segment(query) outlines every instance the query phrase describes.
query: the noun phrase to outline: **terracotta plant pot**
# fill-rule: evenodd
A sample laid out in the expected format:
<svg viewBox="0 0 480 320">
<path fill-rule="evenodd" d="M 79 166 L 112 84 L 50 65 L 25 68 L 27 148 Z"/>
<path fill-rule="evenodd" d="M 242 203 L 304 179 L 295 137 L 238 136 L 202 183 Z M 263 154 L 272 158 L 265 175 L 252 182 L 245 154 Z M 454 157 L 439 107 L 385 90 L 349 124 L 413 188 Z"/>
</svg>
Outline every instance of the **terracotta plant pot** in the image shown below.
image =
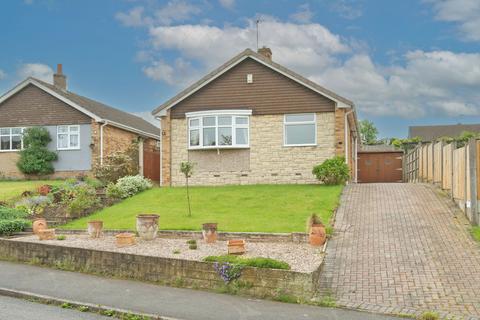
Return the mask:
<svg viewBox="0 0 480 320">
<path fill-rule="evenodd" d="M 103 232 L 103 221 L 99 220 L 95 220 L 93 221 L 89 221 L 87 224 L 87 231 L 90 237 L 93 238 L 98 238 L 102 236 Z"/>
<path fill-rule="evenodd" d="M 152 240 L 156 238 L 158 230 L 158 225 L 159 215 L 153 214 L 141 214 L 137 216 L 136 225 L 136 229 L 140 238 L 144 240 Z"/>
<path fill-rule="evenodd" d="M 204 239 L 206 243 L 215 243 L 217 239 L 217 223 L 205 223 L 202 225 L 202 229 L 203 239 Z"/>
<path fill-rule="evenodd" d="M 119 247 L 125 247 L 135 245 L 136 241 L 135 236 L 135 234 L 131 233 L 120 233 L 115 236 L 116 238 L 116 246 Z"/>
<path fill-rule="evenodd" d="M 33 233 L 37 235 L 40 230 L 47 229 L 47 224 L 46 219 L 42 218 L 38 218 L 34 220 L 32 225 Z"/>
<path fill-rule="evenodd" d="M 40 241 L 41 240 L 54 240 L 56 236 L 55 235 L 55 229 L 40 229 L 37 234 Z"/>
<path fill-rule="evenodd" d="M 245 245 L 246 241 L 242 239 L 238 239 L 234 240 L 229 240 L 227 246 L 228 244 L 228 254 L 233 254 L 240 255 L 245 253 L 246 252 Z"/>
<path fill-rule="evenodd" d="M 315 246 L 320 246 L 324 244 L 326 240 L 326 233 L 325 226 L 322 224 L 313 224 L 310 229 L 309 237 L 309 241 L 310 245 Z"/>
</svg>

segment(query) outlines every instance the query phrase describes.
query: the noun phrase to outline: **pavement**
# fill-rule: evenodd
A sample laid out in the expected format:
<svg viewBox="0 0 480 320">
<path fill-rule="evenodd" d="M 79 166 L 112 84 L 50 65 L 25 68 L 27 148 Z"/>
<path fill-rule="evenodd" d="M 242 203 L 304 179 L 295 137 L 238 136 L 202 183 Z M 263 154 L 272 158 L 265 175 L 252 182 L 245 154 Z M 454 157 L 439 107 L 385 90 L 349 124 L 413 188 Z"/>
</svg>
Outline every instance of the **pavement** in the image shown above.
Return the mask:
<svg viewBox="0 0 480 320">
<path fill-rule="evenodd" d="M 82 312 L 76 310 L 64 309 L 56 306 L 46 305 L 15 298 L 0 296 L 0 320 L 30 320 L 34 319 L 41 320 L 63 320 L 67 319 L 84 320 L 101 320 L 112 319 L 110 318 L 95 314 Z"/>
<path fill-rule="evenodd" d="M 384 184 L 352 184 L 345 188 L 336 217 L 334 237 L 329 242 L 326 253 L 320 286 L 322 293 L 327 293 L 334 296 L 338 304 L 351 308 L 357 308 L 374 312 L 417 314 L 424 311 L 433 310 L 443 315 L 454 315 L 458 318 L 480 319 L 480 247 L 469 234 L 469 225 L 463 214 L 445 193 L 432 185 L 424 184 L 400 183 Z"/>
<path fill-rule="evenodd" d="M 399 319 L 394 317 L 347 310 L 335 308 L 324 308 L 306 305 L 291 304 L 254 299 L 202 291 L 160 286 L 141 282 L 106 278 L 90 275 L 9 262 L 0 261 L 0 288 L 15 290 L 88 304 L 99 304 L 108 307 L 175 318 L 184 320 L 237 319 L 245 320 L 252 319 L 272 320 L 293 319 L 308 319 L 331 320 L 337 319 L 350 320 L 380 320 Z M 3 298 L 6 310 L 15 316 L 7 319 L 23 319 L 16 316 L 18 309 L 14 305 L 21 302 Z M 35 307 L 27 303 L 24 319 Z M 72 315 L 65 315 L 62 319 L 85 319 Z M 38 317 L 32 317 L 28 319 L 43 319 Z M 3 315 L 0 311 L 0 320 Z"/>
</svg>

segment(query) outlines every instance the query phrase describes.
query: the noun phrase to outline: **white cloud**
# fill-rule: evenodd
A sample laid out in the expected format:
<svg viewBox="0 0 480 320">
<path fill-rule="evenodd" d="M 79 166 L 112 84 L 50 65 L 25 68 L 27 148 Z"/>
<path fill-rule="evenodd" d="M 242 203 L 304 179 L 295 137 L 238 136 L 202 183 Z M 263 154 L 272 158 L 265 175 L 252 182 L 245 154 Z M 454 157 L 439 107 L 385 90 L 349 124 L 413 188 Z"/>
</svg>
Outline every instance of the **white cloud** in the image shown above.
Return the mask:
<svg viewBox="0 0 480 320">
<path fill-rule="evenodd" d="M 219 65 L 246 48 L 255 46 L 255 23 L 250 19 L 246 27 L 227 26 L 220 28 L 215 26 L 199 25 L 162 26 L 150 29 L 151 43 L 154 49 L 161 51 L 165 49 L 176 50 L 186 59 L 192 59 L 200 63 L 206 69 L 211 69 Z M 326 28 L 318 24 L 303 24 L 285 23 L 269 18 L 264 18 L 260 28 L 260 46 L 264 45 L 274 48 L 274 58 L 277 62 L 287 65 L 307 74 L 312 72 L 312 65 L 321 68 L 336 62 L 335 54 L 348 53 L 350 49 L 347 43 L 343 42 L 339 36 L 333 34 Z"/>
<path fill-rule="evenodd" d="M 183 0 L 172 0 L 164 6 L 160 8 L 156 8 L 151 6 L 146 9 L 142 6 L 135 7 L 127 12 L 120 12 L 116 13 L 115 18 L 125 26 L 130 27 L 139 27 L 161 25 L 169 25 L 175 22 L 180 22 L 187 21 L 194 16 L 201 13 L 201 9 Z M 148 16 L 147 12 L 152 12 L 152 14 Z"/>
<path fill-rule="evenodd" d="M 157 61 L 153 61 L 149 66 L 143 68 L 143 71 L 146 76 L 156 81 L 162 81 L 170 85 L 185 86 L 192 83 L 194 79 L 200 75 L 192 68 L 191 63 L 181 58 L 177 58 L 172 65 L 162 60 Z"/>
<path fill-rule="evenodd" d="M 128 13 L 118 12 L 115 16 L 115 18 L 121 22 L 124 25 L 128 27 L 138 27 L 148 25 L 152 23 L 151 19 L 147 17 L 144 17 L 143 12 L 144 14 L 144 8 L 142 7 L 136 7 L 127 12 Z"/>
<path fill-rule="evenodd" d="M 197 7 L 185 1 L 181 0 L 174 0 L 167 3 L 167 5 L 160 9 L 155 12 L 155 18 L 158 23 L 167 25 L 179 21 L 185 21 L 189 20 L 192 16 L 197 15 L 202 11 Z"/>
<path fill-rule="evenodd" d="M 233 9 L 233 8 L 235 5 L 235 0 L 219 0 L 220 5 L 225 8 L 229 9 Z"/>
<path fill-rule="evenodd" d="M 4 71 L 0 69 L 0 80 L 1 80 L 5 79 L 7 75 Z"/>
<path fill-rule="evenodd" d="M 331 6 L 331 9 L 335 12 L 336 12 L 343 18 L 351 20 L 358 18 L 363 14 L 361 6 L 358 1 L 352 0 L 335 0 Z"/>
<path fill-rule="evenodd" d="M 458 28 L 464 39 L 470 41 L 480 41 L 480 1 L 476 0 L 424 0 L 428 3 L 432 3 L 435 14 L 436 20 L 458 23 Z"/>
<path fill-rule="evenodd" d="M 302 23 L 309 23 L 315 14 L 310 10 L 310 6 L 307 2 L 299 7 L 299 10 L 291 15 L 290 16 L 291 19 L 297 22 Z"/>
<path fill-rule="evenodd" d="M 17 75 L 20 79 L 24 79 L 28 77 L 34 77 L 47 82 L 52 83 L 53 77 L 54 72 L 52 68 L 47 65 L 39 63 L 28 63 L 20 66 L 17 71 Z"/>
</svg>

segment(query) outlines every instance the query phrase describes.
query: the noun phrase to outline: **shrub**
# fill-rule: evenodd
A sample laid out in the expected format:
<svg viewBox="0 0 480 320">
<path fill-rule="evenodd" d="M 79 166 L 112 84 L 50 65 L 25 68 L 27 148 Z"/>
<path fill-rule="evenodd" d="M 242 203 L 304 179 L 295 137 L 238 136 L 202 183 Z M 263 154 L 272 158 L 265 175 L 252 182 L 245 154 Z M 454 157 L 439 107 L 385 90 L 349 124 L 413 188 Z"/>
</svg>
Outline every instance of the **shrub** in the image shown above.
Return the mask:
<svg viewBox="0 0 480 320">
<path fill-rule="evenodd" d="M 119 179 L 115 185 L 111 184 L 107 185 L 107 196 L 114 198 L 127 198 L 145 190 L 149 189 L 153 186 L 149 179 L 147 179 L 139 175 L 135 176 L 127 176 Z"/>
<path fill-rule="evenodd" d="M 418 319 L 421 320 L 436 320 L 440 319 L 439 315 L 437 313 L 428 311 L 429 312 L 425 312 L 420 315 Z"/>
<path fill-rule="evenodd" d="M 46 207 L 51 203 L 51 199 L 49 197 L 45 196 L 32 196 L 34 197 L 25 198 L 21 200 L 15 204 L 15 208 L 26 212 L 29 214 L 33 215 L 42 213 L 45 208 Z"/>
<path fill-rule="evenodd" d="M 67 206 L 67 212 L 70 214 L 77 214 L 82 212 L 87 209 L 98 205 L 99 201 L 97 197 L 95 188 L 92 187 L 87 184 L 79 184 L 75 186 L 65 194 L 63 203 Z"/>
<path fill-rule="evenodd" d="M 285 262 L 269 258 L 260 257 L 250 258 L 244 258 L 232 255 L 223 255 L 221 256 L 209 256 L 203 259 L 205 260 L 203 261 L 210 262 L 226 263 L 235 264 L 251 267 L 261 268 L 278 269 L 289 270 L 290 268 L 289 264 Z"/>
<path fill-rule="evenodd" d="M 110 183 L 115 183 L 121 178 L 126 176 L 130 176 L 137 175 L 139 172 L 138 162 L 139 162 L 138 150 L 138 146 L 137 142 L 133 142 L 129 148 L 124 152 L 120 152 L 114 153 L 104 158 L 103 165 L 97 164 L 93 169 L 95 177 L 101 181 L 105 184 Z"/>
<path fill-rule="evenodd" d="M 17 209 L 1 206 L 0 207 L 0 220 L 7 220 L 18 219 L 18 218 L 22 219 L 27 217 L 28 213 L 24 211 Z"/>
<path fill-rule="evenodd" d="M 66 240 L 66 236 L 64 235 L 59 235 L 55 238 L 60 241 Z"/>
<path fill-rule="evenodd" d="M 349 170 L 348 166 L 345 162 L 345 158 L 337 156 L 330 159 L 325 160 L 322 164 L 318 165 L 313 168 L 312 172 L 316 177 L 320 181 L 327 185 L 336 185 L 345 183 L 349 177 Z"/>
<path fill-rule="evenodd" d="M 38 127 L 33 127 L 25 130 L 23 138 L 24 144 L 24 149 L 20 153 L 20 157 L 17 163 L 17 166 L 22 173 L 29 174 L 37 174 L 42 175 L 49 174 L 54 172 L 52 161 L 57 160 L 57 153 L 47 150 L 47 145 L 51 140 L 50 135 L 47 129 Z"/>
<path fill-rule="evenodd" d="M 18 232 L 23 231 L 26 227 L 30 226 L 30 221 L 23 219 L 14 219 L 12 220 L 0 220 L 0 235 L 10 235 L 16 232 Z"/>
</svg>

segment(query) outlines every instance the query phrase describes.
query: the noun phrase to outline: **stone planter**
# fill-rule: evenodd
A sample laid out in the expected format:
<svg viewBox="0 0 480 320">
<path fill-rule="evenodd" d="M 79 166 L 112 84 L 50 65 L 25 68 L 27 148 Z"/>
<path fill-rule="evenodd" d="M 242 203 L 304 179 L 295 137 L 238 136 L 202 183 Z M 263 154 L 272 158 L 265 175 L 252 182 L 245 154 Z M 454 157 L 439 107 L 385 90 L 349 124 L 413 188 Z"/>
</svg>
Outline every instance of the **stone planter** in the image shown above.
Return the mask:
<svg viewBox="0 0 480 320">
<path fill-rule="evenodd" d="M 125 247 L 135 245 L 136 243 L 135 235 L 132 233 L 120 233 L 115 236 L 116 238 L 116 246 L 119 247 Z"/>
<path fill-rule="evenodd" d="M 45 229 L 47 229 L 47 223 L 45 218 L 37 218 L 33 221 L 32 225 L 32 229 L 34 234 L 38 234 L 39 231 Z"/>
<path fill-rule="evenodd" d="M 159 215 L 153 214 L 141 214 L 137 216 L 136 225 L 136 229 L 140 238 L 144 240 L 152 240 L 156 238 L 158 230 L 158 225 Z"/>
<path fill-rule="evenodd" d="M 309 241 L 310 245 L 315 246 L 320 246 L 324 244 L 326 240 L 326 233 L 325 226 L 322 224 L 313 224 L 310 229 L 309 237 Z"/>
<path fill-rule="evenodd" d="M 245 253 L 246 252 L 245 245 L 245 240 L 241 239 L 237 239 L 239 240 L 229 240 L 228 243 L 228 254 L 233 254 L 240 255 Z"/>
<path fill-rule="evenodd" d="M 40 241 L 41 240 L 54 240 L 55 238 L 55 229 L 40 229 L 37 234 Z"/>
<path fill-rule="evenodd" d="M 204 239 L 206 243 L 215 243 L 217 239 L 217 223 L 204 223 L 202 226 L 202 231 L 203 239 Z"/>
<path fill-rule="evenodd" d="M 90 237 L 93 238 L 98 238 L 102 236 L 103 234 L 103 221 L 99 220 L 95 220 L 93 221 L 89 221 L 87 224 L 87 231 Z"/>
</svg>

